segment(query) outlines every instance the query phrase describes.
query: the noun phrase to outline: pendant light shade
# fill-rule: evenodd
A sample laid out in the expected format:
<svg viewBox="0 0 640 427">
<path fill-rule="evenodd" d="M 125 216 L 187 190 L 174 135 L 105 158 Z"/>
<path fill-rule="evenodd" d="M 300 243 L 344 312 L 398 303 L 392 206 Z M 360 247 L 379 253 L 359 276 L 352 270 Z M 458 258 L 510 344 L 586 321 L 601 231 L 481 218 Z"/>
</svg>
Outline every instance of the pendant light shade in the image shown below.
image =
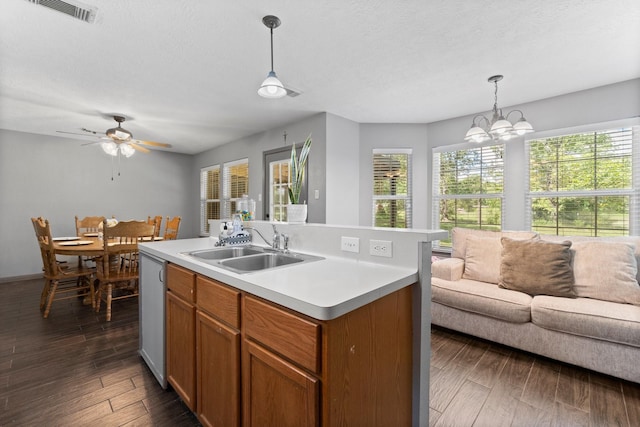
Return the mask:
<svg viewBox="0 0 640 427">
<path fill-rule="evenodd" d="M 497 91 L 498 93 L 498 81 L 502 80 L 503 75 L 496 75 L 488 78 L 488 82 L 495 84 L 495 97 L 493 109 L 493 115 L 491 120 L 480 113 L 473 118 L 471 127 L 467 132 L 465 136 L 465 141 L 480 143 L 491 139 L 505 141 L 524 134 L 534 132 L 532 125 L 525 119 L 522 111 L 518 110 L 510 111 L 505 117 L 502 112 L 502 108 L 498 108 Z M 519 113 L 521 117 L 514 125 L 507 118 L 513 113 Z M 486 127 L 480 125 L 483 120 Z"/>
<path fill-rule="evenodd" d="M 272 99 L 284 97 L 287 93 L 283 85 L 276 75 L 273 65 L 273 29 L 278 27 L 281 23 L 280 19 L 275 16 L 269 15 L 262 18 L 262 20 L 264 25 L 270 29 L 271 43 L 271 69 L 266 78 L 263 82 L 258 91 L 258 94 L 263 97 Z"/>
<path fill-rule="evenodd" d="M 286 91 L 283 85 L 277 77 L 274 71 L 269 71 L 267 78 L 263 82 L 261 86 L 258 91 L 259 95 L 265 98 L 280 98 L 286 95 Z"/>
</svg>

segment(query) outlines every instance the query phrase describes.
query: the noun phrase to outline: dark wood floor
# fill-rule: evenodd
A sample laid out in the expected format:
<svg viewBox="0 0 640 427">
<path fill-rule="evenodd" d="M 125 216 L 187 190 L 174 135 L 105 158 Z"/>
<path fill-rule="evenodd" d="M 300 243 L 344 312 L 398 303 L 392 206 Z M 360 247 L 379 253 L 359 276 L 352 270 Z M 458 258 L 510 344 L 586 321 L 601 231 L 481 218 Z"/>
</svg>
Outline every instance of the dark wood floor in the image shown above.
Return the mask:
<svg viewBox="0 0 640 427">
<path fill-rule="evenodd" d="M 476 426 L 480 427 L 519 426 L 527 427 L 536 426 L 622 426 L 635 427 L 640 426 L 640 385 L 515 350 L 510 348 L 434 327 L 432 331 L 432 354 L 430 372 L 430 426 Z"/>
<path fill-rule="evenodd" d="M 162 390 L 138 354 L 138 312 L 136 298 L 115 302 L 112 322 L 104 322 L 104 313 L 95 314 L 78 300 L 55 302 L 48 319 L 43 319 L 38 308 L 41 279 L 0 284 L 0 426 L 46 425 L 137 426 L 199 426 L 198 421 L 172 390 Z M 434 327 L 432 334 L 432 348 L 430 410 L 430 426 L 640 426 L 640 385 L 623 381 Z"/>
<path fill-rule="evenodd" d="M 138 318 L 137 299 L 133 298 L 114 302 L 112 322 L 104 321 L 104 310 L 97 314 L 76 299 L 54 302 L 49 318 L 44 320 L 38 307 L 42 279 L 0 284 L 0 426 L 84 426 L 196 426 L 200 425 L 194 416 L 179 399 L 175 392 L 162 389 L 138 354 Z"/>
</svg>

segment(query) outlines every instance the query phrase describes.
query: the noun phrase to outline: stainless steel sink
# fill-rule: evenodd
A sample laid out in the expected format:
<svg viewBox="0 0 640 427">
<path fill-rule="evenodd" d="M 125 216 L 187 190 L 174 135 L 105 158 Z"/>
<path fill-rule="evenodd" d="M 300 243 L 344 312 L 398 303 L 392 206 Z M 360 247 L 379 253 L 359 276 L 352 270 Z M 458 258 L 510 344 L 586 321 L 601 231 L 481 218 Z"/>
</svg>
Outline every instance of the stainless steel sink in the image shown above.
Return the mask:
<svg viewBox="0 0 640 427">
<path fill-rule="evenodd" d="M 221 247 L 190 252 L 186 253 L 188 255 L 204 261 L 213 260 L 219 260 L 231 258 L 241 257 L 249 255 L 260 254 L 265 252 L 265 248 L 254 246 L 238 246 L 236 247 Z"/>
<path fill-rule="evenodd" d="M 239 273 L 245 273 L 258 271 L 295 264 L 323 259 L 323 258 L 306 254 L 294 253 L 269 252 L 259 254 L 251 255 L 219 261 L 219 265 L 224 268 Z"/>
<path fill-rule="evenodd" d="M 240 274 L 270 269 L 323 259 L 322 257 L 294 252 L 279 252 L 270 248 L 251 245 L 246 246 L 237 246 L 233 247 L 227 246 L 182 253 L 200 261 L 232 271 Z"/>
</svg>

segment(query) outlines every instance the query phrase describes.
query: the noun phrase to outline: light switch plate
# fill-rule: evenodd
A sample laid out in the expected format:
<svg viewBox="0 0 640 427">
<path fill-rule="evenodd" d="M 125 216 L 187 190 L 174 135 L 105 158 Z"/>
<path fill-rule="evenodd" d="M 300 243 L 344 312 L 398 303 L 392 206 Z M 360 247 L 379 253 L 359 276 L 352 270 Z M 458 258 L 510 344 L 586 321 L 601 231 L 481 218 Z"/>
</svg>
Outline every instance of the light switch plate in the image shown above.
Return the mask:
<svg viewBox="0 0 640 427">
<path fill-rule="evenodd" d="M 342 236 L 341 239 L 341 250 L 343 251 L 359 253 L 359 238 L 353 237 L 348 237 Z"/>
</svg>

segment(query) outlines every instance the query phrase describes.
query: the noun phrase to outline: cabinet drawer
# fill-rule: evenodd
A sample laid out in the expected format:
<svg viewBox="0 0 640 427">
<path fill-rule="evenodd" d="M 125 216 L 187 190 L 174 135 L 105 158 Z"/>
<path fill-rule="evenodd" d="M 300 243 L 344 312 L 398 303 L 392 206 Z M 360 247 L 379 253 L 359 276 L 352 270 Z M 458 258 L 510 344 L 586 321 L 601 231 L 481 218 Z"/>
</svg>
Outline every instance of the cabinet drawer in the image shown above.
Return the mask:
<svg viewBox="0 0 640 427">
<path fill-rule="evenodd" d="M 318 373 L 320 369 L 320 348 L 321 326 L 289 312 L 251 297 L 247 296 L 244 300 L 243 318 L 245 334 L 313 372 Z"/>
<path fill-rule="evenodd" d="M 239 308 L 240 296 L 240 292 L 209 278 L 198 276 L 196 280 L 198 299 L 198 308 L 207 312 L 222 321 L 236 328 L 240 327 L 240 312 Z"/>
<path fill-rule="evenodd" d="M 196 299 L 195 288 L 195 274 L 188 270 L 170 263 L 167 267 L 167 288 L 173 291 L 177 295 L 189 302 L 195 303 Z"/>
</svg>

